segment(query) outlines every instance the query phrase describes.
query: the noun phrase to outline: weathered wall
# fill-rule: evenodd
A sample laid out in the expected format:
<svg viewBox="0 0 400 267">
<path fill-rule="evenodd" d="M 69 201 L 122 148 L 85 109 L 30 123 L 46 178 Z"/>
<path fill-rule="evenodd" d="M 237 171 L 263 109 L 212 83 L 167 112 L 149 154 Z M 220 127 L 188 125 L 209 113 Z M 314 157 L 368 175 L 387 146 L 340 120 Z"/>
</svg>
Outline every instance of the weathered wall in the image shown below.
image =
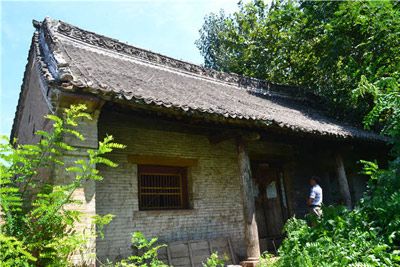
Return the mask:
<svg viewBox="0 0 400 267">
<path fill-rule="evenodd" d="M 166 242 L 178 240 L 204 239 L 218 237 L 231 237 L 232 243 L 236 251 L 243 253 L 244 243 L 242 200 L 239 179 L 236 147 L 232 139 L 212 146 L 204 135 L 199 135 L 137 127 L 131 117 L 114 114 L 103 114 L 99 118 L 99 132 L 100 138 L 106 134 L 112 134 L 117 142 L 128 145 L 123 152 L 113 153 L 111 157 L 120 164 L 118 168 L 112 169 L 100 167 L 104 180 L 96 184 L 96 211 L 100 214 L 110 213 L 116 215 L 113 221 L 105 228 L 105 240 L 97 240 L 97 256 L 102 260 L 108 258 L 112 260 L 131 254 L 130 241 L 132 232 L 141 231 L 147 236 L 157 236 L 162 241 Z M 191 209 L 187 210 L 153 211 L 140 211 L 138 206 L 137 165 L 127 161 L 127 154 L 138 154 L 190 158 L 197 159 L 198 163 L 188 169 Z"/>
<path fill-rule="evenodd" d="M 36 59 L 30 58 L 25 75 L 25 83 L 22 89 L 22 95 L 24 96 L 19 106 L 20 112 L 19 122 L 14 126 L 17 130 L 14 137 L 18 138 L 18 143 L 23 144 L 35 143 L 40 139 L 33 134 L 38 130 L 50 130 L 49 121 L 43 117 L 50 112 L 44 96 L 44 89 L 40 82 L 40 76 L 39 71 L 36 65 Z"/>
<path fill-rule="evenodd" d="M 335 168 L 334 150 L 335 146 L 327 146 L 325 142 L 318 143 L 299 139 L 298 142 L 292 142 L 290 145 L 285 143 L 257 142 L 250 144 L 249 148 L 250 154 L 253 160 L 259 160 L 275 164 L 281 167 L 284 174 L 287 195 L 291 212 L 298 217 L 302 217 L 309 212 L 306 203 L 310 188 L 309 180 L 313 175 L 319 176 L 324 195 L 324 204 L 328 205 L 342 203 L 341 195 L 339 189 L 337 175 Z M 360 175 L 361 165 L 357 163 L 360 158 L 364 158 L 367 156 L 348 149 L 343 155 L 345 167 L 353 203 L 357 202 L 362 196 L 365 189 L 367 177 Z"/>
<path fill-rule="evenodd" d="M 310 145 L 307 149 L 300 149 L 291 164 L 292 168 L 291 181 L 292 187 L 291 194 L 293 210 L 297 217 L 301 217 L 308 213 L 308 208 L 306 204 L 306 198 L 308 197 L 310 188 L 309 179 L 314 175 L 320 177 L 321 186 L 323 190 L 323 202 L 325 205 L 338 204 L 344 204 L 339 188 L 334 156 L 333 157 L 334 148 L 318 148 L 318 145 L 314 146 Z M 366 182 L 366 178 L 358 173 L 362 167 L 357 164 L 357 160 L 364 155 L 355 155 L 351 150 L 341 154 L 345 160 L 345 167 L 353 204 L 357 202 L 361 197 L 365 189 Z"/>
<path fill-rule="evenodd" d="M 321 180 L 321 187 L 323 188 L 324 198 L 324 204 L 329 204 L 333 201 L 331 192 L 335 187 L 335 181 L 332 181 L 330 174 L 330 169 L 328 165 L 324 164 L 325 158 L 317 150 L 313 150 L 311 146 L 309 151 L 300 151 L 293 160 L 292 165 L 292 175 L 291 177 L 292 189 L 290 193 L 292 202 L 293 212 L 297 217 L 301 217 L 308 213 L 308 208 L 306 204 L 306 199 L 308 198 L 310 189 L 309 180 L 313 175 L 319 176 Z"/>
<path fill-rule="evenodd" d="M 14 127 L 15 129 L 14 136 L 19 144 L 26 144 L 37 143 L 41 137 L 34 134 L 38 130 L 50 131 L 52 127 L 51 121 L 45 118 L 46 115 L 51 113 L 50 108 L 46 100 L 47 87 L 42 80 L 35 53 L 31 51 L 25 73 L 23 87 L 21 92 L 16 121 Z M 67 166 L 72 165 L 74 161 L 80 158 L 87 159 L 86 148 L 97 148 L 97 118 L 93 115 L 94 119 L 90 121 L 82 120 L 79 125 L 78 130 L 87 138 L 83 144 L 75 141 L 67 140 L 68 143 L 79 148 L 75 151 L 71 152 L 67 152 L 60 158 Z M 73 207 L 85 214 L 75 228 L 78 230 L 87 231 L 91 229 L 92 225 L 90 217 L 95 215 L 94 186 L 94 182 L 87 182 L 83 188 L 77 189 L 73 196 L 76 200 L 80 200 L 83 204 Z M 53 182 L 57 184 L 69 183 L 73 177 L 65 172 L 64 168 L 56 165 L 55 168 L 45 168 L 41 170 L 40 178 L 51 179 L 45 182 Z M 91 258 L 87 262 L 95 262 L 90 255 L 94 248 L 94 243 L 89 239 L 86 253 L 88 254 L 85 258 Z M 77 264 L 81 262 L 81 255 L 74 255 L 71 260 Z M 61 106 L 61 102 L 56 104 Z"/>
</svg>

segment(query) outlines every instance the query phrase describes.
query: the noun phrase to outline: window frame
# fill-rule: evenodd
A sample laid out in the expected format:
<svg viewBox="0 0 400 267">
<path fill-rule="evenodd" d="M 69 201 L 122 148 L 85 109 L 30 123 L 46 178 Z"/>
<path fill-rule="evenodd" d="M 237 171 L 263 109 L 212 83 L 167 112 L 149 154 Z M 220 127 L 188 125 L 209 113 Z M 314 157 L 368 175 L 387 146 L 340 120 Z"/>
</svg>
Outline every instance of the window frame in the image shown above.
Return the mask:
<svg viewBox="0 0 400 267">
<path fill-rule="evenodd" d="M 157 165 L 141 164 L 137 166 L 138 193 L 138 201 L 139 211 L 151 211 L 174 210 L 185 210 L 190 209 L 189 200 L 188 170 L 188 167 L 172 166 Z M 179 175 L 180 179 L 180 203 L 179 207 L 173 207 L 169 206 L 163 207 L 151 207 L 145 206 L 142 202 L 142 194 L 145 192 L 142 192 L 142 175 Z"/>
</svg>

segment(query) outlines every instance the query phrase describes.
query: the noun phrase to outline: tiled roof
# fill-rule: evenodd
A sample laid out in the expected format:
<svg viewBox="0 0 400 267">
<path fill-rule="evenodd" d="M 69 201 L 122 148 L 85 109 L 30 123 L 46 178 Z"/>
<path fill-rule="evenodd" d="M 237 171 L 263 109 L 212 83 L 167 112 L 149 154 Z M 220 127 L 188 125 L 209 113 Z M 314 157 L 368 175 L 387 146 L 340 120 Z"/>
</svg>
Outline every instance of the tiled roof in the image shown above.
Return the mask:
<svg viewBox="0 0 400 267">
<path fill-rule="evenodd" d="M 39 33 L 38 45 L 43 55 L 45 77 L 49 83 L 57 84 L 66 90 L 89 92 L 110 101 L 116 100 L 139 103 L 145 107 L 158 106 L 162 111 L 178 110 L 184 114 L 195 114 L 199 116 L 213 116 L 223 120 L 227 118 L 266 126 L 272 125 L 296 132 L 344 138 L 381 139 L 374 133 L 365 131 L 361 129 L 340 123 L 321 114 L 307 105 L 294 100 L 286 94 L 287 87 L 274 85 L 268 82 L 244 77 L 234 74 L 219 72 L 131 46 L 113 39 L 87 31 L 58 20 L 47 18 L 41 23 L 35 23 Z"/>
</svg>

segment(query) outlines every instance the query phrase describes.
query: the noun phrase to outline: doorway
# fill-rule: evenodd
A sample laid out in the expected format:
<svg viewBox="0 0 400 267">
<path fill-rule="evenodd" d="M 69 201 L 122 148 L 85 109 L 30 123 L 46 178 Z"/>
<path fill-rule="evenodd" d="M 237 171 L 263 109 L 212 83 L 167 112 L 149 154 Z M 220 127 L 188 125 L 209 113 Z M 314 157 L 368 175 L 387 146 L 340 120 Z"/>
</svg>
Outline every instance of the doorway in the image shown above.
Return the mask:
<svg viewBox="0 0 400 267">
<path fill-rule="evenodd" d="M 260 246 L 261 251 L 268 251 L 275 254 L 282 241 L 283 237 L 282 229 L 289 215 L 287 201 L 285 183 L 282 168 L 278 166 L 267 163 L 259 162 L 254 162 L 252 170 L 254 183 L 256 187 L 255 207 L 256 211 L 256 219 L 258 227 Z"/>
</svg>

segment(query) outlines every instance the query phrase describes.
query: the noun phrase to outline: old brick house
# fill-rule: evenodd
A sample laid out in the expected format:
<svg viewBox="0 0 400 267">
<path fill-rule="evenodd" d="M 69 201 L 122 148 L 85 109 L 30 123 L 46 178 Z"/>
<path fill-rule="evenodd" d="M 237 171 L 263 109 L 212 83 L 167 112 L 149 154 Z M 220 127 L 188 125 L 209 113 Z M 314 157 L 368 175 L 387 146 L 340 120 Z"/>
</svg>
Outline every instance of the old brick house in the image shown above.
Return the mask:
<svg viewBox="0 0 400 267">
<path fill-rule="evenodd" d="M 215 71 L 131 46 L 113 39 L 89 32 L 60 21 L 47 18 L 42 22 L 33 22 L 36 29 L 33 37 L 11 136 L 21 143 L 35 142 L 35 129 L 48 129 L 49 125 L 43 116 L 49 113 L 56 113 L 73 103 L 85 103 L 94 117 L 92 121 L 83 121 L 80 127 L 87 139 L 74 144 L 79 150 L 63 156 L 67 162 L 86 157 L 85 149 L 97 147 L 98 140 L 111 133 L 118 142 L 128 145 L 124 151 L 117 151 L 109 156 L 120 164 L 116 169 L 100 168 L 105 180 L 94 184 L 89 184 L 75 196 L 84 201 L 83 209 L 88 215 L 113 213 L 116 217 L 105 230 L 105 239 L 92 242 L 99 260 L 113 260 L 131 255 L 130 238 L 132 232 L 141 231 L 148 236 L 158 236 L 164 243 L 191 241 L 174 253 L 173 247 L 166 251 L 168 261 L 175 266 L 196 266 L 205 258 L 196 254 L 205 240 L 208 248 L 204 255 L 213 250 L 213 240 L 226 239 L 234 262 L 257 259 L 261 250 L 272 249 L 279 244 L 283 224 L 291 215 L 303 216 L 306 212 L 305 200 L 308 190 L 307 180 L 312 175 L 321 176 L 326 204 L 342 201 L 349 206 L 362 194 L 366 179 L 358 174 L 357 159 L 375 156 L 370 151 L 382 149 L 383 142 L 377 135 L 330 119 L 314 109 L 308 100 L 296 96 L 296 89 L 272 84 L 268 82 Z M 91 226 L 90 215 L 82 223 L 83 228 Z M 54 169 L 56 177 L 63 177 L 62 170 Z M 188 250 L 179 257 L 182 248 Z"/>
</svg>

